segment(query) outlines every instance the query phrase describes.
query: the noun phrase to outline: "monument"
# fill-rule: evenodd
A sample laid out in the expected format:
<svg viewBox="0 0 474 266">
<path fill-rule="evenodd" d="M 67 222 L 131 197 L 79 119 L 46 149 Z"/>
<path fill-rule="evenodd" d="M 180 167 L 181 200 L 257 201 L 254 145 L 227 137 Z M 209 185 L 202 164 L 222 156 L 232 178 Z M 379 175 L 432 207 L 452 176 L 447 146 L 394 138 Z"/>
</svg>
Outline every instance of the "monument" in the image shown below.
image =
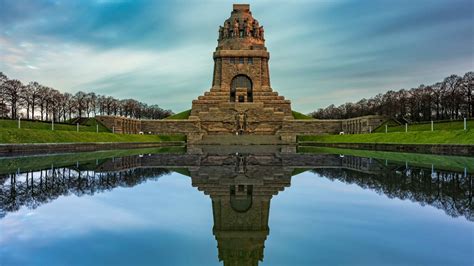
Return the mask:
<svg viewBox="0 0 474 266">
<path fill-rule="evenodd" d="M 265 46 L 264 31 L 257 20 L 253 18 L 248 4 L 235 4 L 231 15 L 219 29 L 218 45 L 213 55 L 214 65 L 212 88 L 202 96 L 192 102 L 191 116 L 198 118 L 201 122 L 201 128 L 208 135 L 224 134 L 243 135 L 251 134 L 258 135 L 276 135 L 282 128 L 284 119 L 292 119 L 291 106 L 290 101 L 279 95 L 270 86 L 269 62 L 270 55 Z"/>
<path fill-rule="evenodd" d="M 294 119 L 290 101 L 272 89 L 270 81 L 269 61 L 270 55 L 265 45 L 264 27 L 253 17 L 249 4 L 234 4 L 231 14 L 218 29 L 218 44 L 213 56 L 214 66 L 212 88 L 193 101 L 189 119 L 140 120 L 113 116 L 102 116 L 96 117 L 100 122 L 116 133 L 173 134 L 186 134 L 188 143 L 205 144 L 274 144 L 295 143 L 299 135 L 337 134 L 343 131 L 347 133 L 369 133 L 384 122 L 386 118 L 379 116 L 369 116 L 339 120 Z"/>
</svg>

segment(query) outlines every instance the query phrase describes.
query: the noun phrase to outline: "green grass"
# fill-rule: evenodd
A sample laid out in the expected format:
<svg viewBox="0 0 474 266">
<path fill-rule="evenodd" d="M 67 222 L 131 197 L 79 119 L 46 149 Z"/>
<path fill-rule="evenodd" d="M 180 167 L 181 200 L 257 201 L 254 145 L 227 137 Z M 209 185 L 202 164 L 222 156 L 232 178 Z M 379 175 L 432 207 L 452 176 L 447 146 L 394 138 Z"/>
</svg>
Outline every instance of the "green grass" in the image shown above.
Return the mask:
<svg viewBox="0 0 474 266">
<path fill-rule="evenodd" d="M 439 122 L 434 122 L 434 131 L 445 130 L 464 130 L 464 121 L 441 121 Z M 408 125 L 408 131 L 431 131 L 431 122 L 425 122 L 421 123 L 414 123 Z M 388 124 L 387 131 L 390 132 L 405 132 L 405 125 L 398 125 Z M 374 132 L 379 133 L 385 133 L 385 124 L 381 125 L 381 126 L 374 130 Z M 474 129 L 474 120 L 467 120 L 467 129 Z"/>
<path fill-rule="evenodd" d="M 190 171 L 186 168 L 171 168 L 168 170 L 171 170 L 182 175 L 191 177 L 191 175 Z"/>
<path fill-rule="evenodd" d="M 191 113 L 191 109 L 184 111 L 173 115 L 165 118 L 166 119 L 188 119 Z"/>
<path fill-rule="evenodd" d="M 295 119 L 314 119 L 314 118 L 301 113 L 296 111 L 292 111 L 292 114 Z"/>
<path fill-rule="evenodd" d="M 192 110 L 187 110 L 173 115 L 166 118 L 164 119 L 188 119 L 190 115 L 191 111 Z M 292 111 L 292 114 L 295 119 L 314 119 L 311 117 L 296 111 Z"/>
<path fill-rule="evenodd" d="M 309 170 L 311 169 L 309 168 L 297 168 L 293 169 L 291 176 L 294 176 L 300 174 Z"/>
<path fill-rule="evenodd" d="M 409 164 L 418 166 L 431 168 L 432 164 L 438 169 L 459 171 L 463 172 L 465 167 L 469 173 L 474 173 L 474 158 L 470 157 L 456 156 L 431 155 L 425 154 L 403 153 L 397 152 L 375 151 L 364 150 L 344 149 L 337 148 L 317 147 L 302 146 L 298 148 L 298 152 L 305 153 L 332 154 L 341 154 L 369 158 L 380 159 L 402 163 L 408 162 Z"/>
<path fill-rule="evenodd" d="M 99 164 L 108 159 L 113 158 L 143 154 L 173 153 L 181 154 L 185 152 L 185 147 L 177 147 L 144 148 L 144 149 L 111 150 L 106 151 L 86 152 L 63 154 L 56 154 L 44 156 L 34 156 L 11 158 L 0 158 L 0 174 L 10 173 L 19 169 L 22 171 L 31 171 L 54 167 L 63 167 L 78 163 L 80 166 L 93 165 L 91 169 L 95 169 L 96 161 L 97 160 Z"/>
<path fill-rule="evenodd" d="M 94 118 L 88 118 L 86 122 L 79 126 L 79 132 L 96 132 L 96 125 L 99 125 L 99 132 L 111 132 L 107 128 L 100 123 Z M 37 121 L 28 121 L 24 120 L 24 121 L 20 120 L 21 129 L 47 130 L 51 131 L 52 127 L 51 122 Z M 18 129 L 18 120 L 0 119 L 0 129 L 4 129 L 9 128 L 14 129 Z M 54 131 L 77 131 L 77 126 L 70 124 L 64 124 L 54 123 Z"/>
<path fill-rule="evenodd" d="M 147 135 L 125 134 L 101 133 L 87 132 L 62 131 L 58 130 L 52 131 L 36 129 L 24 129 L 0 128 L 0 143 L 56 143 L 79 142 L 152 142 L 175 141 L 185 141 L 185 135 L 179 135 L 163 136 L 157 135 Z"/>
<path fill-rule="evenodd" d="M 463 130 L 458 130 L 446 131 L 448 130 L 430 132 L 430 131 L 399 132 L 389 133 L 356 134 L 346 135 L 329 135 L 307 136 L 299 136 L 297 141 L 302 142 L 306 141 L 320 143 L 383 143 L 406 144 L 474 144 L 474 129 L 465 131 Z"/>
</svg>

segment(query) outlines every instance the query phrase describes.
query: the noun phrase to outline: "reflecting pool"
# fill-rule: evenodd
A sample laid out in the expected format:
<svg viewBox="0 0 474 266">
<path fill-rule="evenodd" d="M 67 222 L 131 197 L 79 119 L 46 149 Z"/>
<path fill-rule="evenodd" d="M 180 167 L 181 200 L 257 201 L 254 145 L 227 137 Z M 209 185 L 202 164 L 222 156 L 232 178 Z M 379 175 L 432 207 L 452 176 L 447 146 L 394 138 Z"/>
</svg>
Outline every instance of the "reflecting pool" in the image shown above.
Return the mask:
<svg viewBox="0 0 474 266">
<path fill-rule="evenodd" d="M 0 158 L 0 265 L 444 265 L 474 265 L 473 186 L 474 158 L 333 149 L 262 146 L 234 147 L 200 147 L 127 150 L 25 157 Z"/>
</svg>

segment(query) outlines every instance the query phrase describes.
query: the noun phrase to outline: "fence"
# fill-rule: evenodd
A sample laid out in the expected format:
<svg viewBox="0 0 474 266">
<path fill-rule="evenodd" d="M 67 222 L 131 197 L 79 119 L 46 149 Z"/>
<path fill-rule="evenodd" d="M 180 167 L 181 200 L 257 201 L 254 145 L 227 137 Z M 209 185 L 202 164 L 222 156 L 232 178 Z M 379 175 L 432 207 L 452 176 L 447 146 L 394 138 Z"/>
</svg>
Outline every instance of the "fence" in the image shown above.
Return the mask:
<svg viewBox="0 0 474 266">
<path fill-rule="evenodd" d="M 474 128 L 474 119 L 462 119 L 464 120 L 446 121 L 432 121 L 420 123 L 414 123 L 410 124 L 406 123 L 403 125 L 391 126 L 386 124 L 376 129 L 374 132 L 379 133 L 401 132 L 422 131 L 429 131 L 448 130 L 452 131 L 453 130 L 468 130 Z"/>
<path fill-rule="evenodd" d="M 24 129 L 47 130 L 75 131 L 78 132 L 111 132 L 103 126 L 98 123 L 94 120 L 87 125 L 77 123 L 73 124 L 65 123 L 50 121 L 45 121 L 29 120 L 19 118 L 15 120 L 9 119 L 0 119 L 0 128 L 13 128 Z"/>
</svg>

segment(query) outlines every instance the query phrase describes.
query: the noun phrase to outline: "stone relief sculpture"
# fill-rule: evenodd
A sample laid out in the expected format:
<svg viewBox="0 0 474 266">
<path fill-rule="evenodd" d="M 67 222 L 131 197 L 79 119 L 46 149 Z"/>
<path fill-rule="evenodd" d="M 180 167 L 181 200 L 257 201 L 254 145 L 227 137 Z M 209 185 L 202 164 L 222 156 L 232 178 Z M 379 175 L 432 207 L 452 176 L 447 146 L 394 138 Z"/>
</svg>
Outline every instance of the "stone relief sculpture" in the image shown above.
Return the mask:
<svg viewBox="0 0 474 266">
<path fill-rule="evenodd" d="M 222 40 L 223 38 L 223 34 L 224 28 L 221 26 L 219 26 L 219 35 L 218 40 Z"/>
<path fill-rule="evenodd" d="M 246 127 L 246 123 L 247 117 L 246 113 L 242 112 L 239 112 L 236 116 L 237 132 L 235 132 L 239 135 L 242 135 L 245 131 Z"/>
<path fill-rule="evenodd" d="M 224 38 L 228 38 L 229 36 L 230 26 L 229 24 L 231 23 L 227 22 L 225 24 L 224 22 L 223 36 Z"/>
<path fill-rule="evenodd" d="M 251 28 L 252 26 L 250 22 L 248 21 L 247 20 L 244 24 L 244 27 L 245 37 L 250 37 L 252 36 L 251 31 L 252 33 L 252 28 Z"/>
<path fill-rule="evenodd" d="M 242 154 L 238 154 L 236 169 L 236 173 L 237 172 L 241 174 L 244 174 L 246 171 L 246 157 Z"/>
<path fill-rule="evenodd" d="M 263 40 L 264 31 L 263 26 L 260 26 L 258 20 L 246 19 L 242 21 L 236 18 L 232 21 L 229 20 L 224 23 L 224 26 L 219 26 L 219 40 L 230 38 L 238 38 L 251 37 Z"/>
<path fill-rule="evenodd" d="M 253 23 L 253 35 L 255 38 L 259 38 L 259 24 L 257 20 L 254 20 Z"/>
<path fill-rule="evenodd" d="M 239 23 L 237 19 L 235 19 L 233 27 L 233 37 L 239 37 Z"/>
</svg>

